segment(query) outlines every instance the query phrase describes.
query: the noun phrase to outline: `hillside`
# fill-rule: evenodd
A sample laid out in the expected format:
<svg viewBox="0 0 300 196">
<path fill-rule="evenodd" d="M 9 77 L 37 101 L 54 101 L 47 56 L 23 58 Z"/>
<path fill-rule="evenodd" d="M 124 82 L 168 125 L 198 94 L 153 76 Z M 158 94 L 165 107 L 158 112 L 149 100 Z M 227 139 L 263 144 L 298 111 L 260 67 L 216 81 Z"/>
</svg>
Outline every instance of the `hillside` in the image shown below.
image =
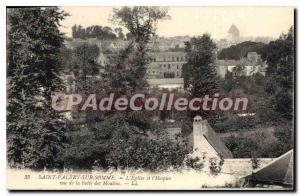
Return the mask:
<svg viewBox="0 0 300 196">
<path fill-rule="evenodd" d="M 243 57 L 246 57 L 247 53 L 250 52 L 256 52 L 259 54 L 261 54 L 264 49 L 264 48 L 266 45 L 266 44 L 259 42 L 245 41 L 247 42 L 243 42 L 236 45 L 233 45 L 228 48 L 222 49 L 218 54 L 218 59 L 224 60 L 227 59 L 231 59 L 238 60 Z"/>
</svg>

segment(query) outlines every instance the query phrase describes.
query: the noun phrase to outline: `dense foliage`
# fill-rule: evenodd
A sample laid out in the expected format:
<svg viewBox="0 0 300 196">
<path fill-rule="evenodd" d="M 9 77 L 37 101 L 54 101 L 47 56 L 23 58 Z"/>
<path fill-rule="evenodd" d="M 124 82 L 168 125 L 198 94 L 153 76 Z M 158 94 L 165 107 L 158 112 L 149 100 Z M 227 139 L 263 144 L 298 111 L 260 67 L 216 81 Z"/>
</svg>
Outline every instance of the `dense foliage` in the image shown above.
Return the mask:
<svg viewBox="0 0 300 196">
<path fill-rule="evenodd" d="M 215 57 L 214 54 L 216 46 L 208 33 L 203 35 L 198 37 L 191 38 L 191 40 L 186 43 L 185 51 L 186 51 L 188 59 L 187 63 L 183 65 L 182 73 L 184 80 L 184 84 L 188 91 L 192 97 L 202 97 L 205 95 L 212 95 L 218 91 L 219 87 L 217 75 L 213 62 Z M 199 111 L 201 116 L 205 118 L 208 118 L 212 116 L 212 111 Z M 196 115 L 197 114 L 192 114 L 192 117 Z"/>
<path fill-rule="evenodd" d="M 63 42 L 63 36 L 59 31 L 59 22 L 67 15 L 56 8 L 49 7 L 44 9 L 36 7 L 37 8 L 9 9 L 8 16 L 8 24 L 9 28 L 8 37 L 8 57 L 7 80 L 7 135 L 8 139 L 7 154 L 10 166 L 15 167 L 26 167 L 34 169 L 53 168 L 62 167 L 60 156 L 66 146 L 65 126 L 63 117 L 51 109 L 50 101 L 52 93 L 62 89 L 60 80 L 58 73 L 60 63 L 58 55 Z"/>
<path fill-rule="evenodd" d="M 247 56 L 248 52 L 257 52 L 258 54 L 262 54 L 265 46 L 266 44 L 258 42 L 247 41 L 234 45 L 230 46 L 229 48 L 225 48 L 221 50 L 218 54 L 218 59 L 223 59 L 223 60 L 227 59 L 231 59 L 238 60 L 242 58 Z"/>
<path fill-rule="evenodd" d="M 75 38 L 87 39 L 88 38 L 95 38 L 103 40 L 106 39 L 115 39 L 119 38 L 117 36 L 118 35 L 120 39 L 124 38 L 124 36 L 122 32 L 122 29 L 117 29 L 115 33 L 112 28 L 106 26 L 104 27 L 97 25 L 90 26 L 86 28 L 84 28 L 80 25 L 74 25 L 72 28 L 72 37 Z M 117 32 L 117 35 L 116 34 Z"/>
</svg>

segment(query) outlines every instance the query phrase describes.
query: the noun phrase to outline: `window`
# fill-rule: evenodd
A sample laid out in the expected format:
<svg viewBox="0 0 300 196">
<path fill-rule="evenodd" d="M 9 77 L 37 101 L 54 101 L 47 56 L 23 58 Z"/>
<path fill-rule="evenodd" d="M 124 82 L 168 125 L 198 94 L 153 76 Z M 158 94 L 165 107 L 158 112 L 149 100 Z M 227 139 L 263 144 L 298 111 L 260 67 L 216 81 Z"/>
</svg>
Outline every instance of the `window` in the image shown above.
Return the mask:
<svg viewBox="0 0 300 196">
<path fill-rule="evenodd" d="M 170 64 L 168 64 L 168 69 L 170 69 Z"/>
<path fill-rule="evenodd" d="M 180 65 L 177 65 L 177 69 L 180 69 L 179 66 Z"/>
<path fill-rule="evenodd" d="M 166 68 L 166 64 L 164 64 L 163 67 Z"/>
<path fill-rule="evenodd" d="M 182 62 L 184 60 L 182 56 L 181 59 Z"/>
<path fill-rule="evenodd" d="M 179 61 L 179 57 L 177 57 L 177 61 Z"/>
</svg>

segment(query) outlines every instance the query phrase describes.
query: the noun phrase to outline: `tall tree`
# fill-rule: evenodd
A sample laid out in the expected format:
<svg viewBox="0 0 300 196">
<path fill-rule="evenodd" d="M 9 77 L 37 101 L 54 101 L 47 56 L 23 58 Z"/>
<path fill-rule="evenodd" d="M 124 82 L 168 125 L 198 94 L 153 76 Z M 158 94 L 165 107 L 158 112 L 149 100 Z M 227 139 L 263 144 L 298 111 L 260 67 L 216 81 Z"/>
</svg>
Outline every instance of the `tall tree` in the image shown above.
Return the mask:
<svg viewBox="0 0 300 196">
<path fill-rule="evenodd" d="M 283 120 L 292 120 L 293 116 L 294 106 L 293 102 L 294 86 L 294 30 L 292 26 L 288 33 L 283 35 L 278 39 L 269 43 L 266 47 L 264 51 L 263 57 L 267 62 L 268 66 L 266 74 L 267 80 L 266 90 L 269 95 L 274 99 L 275 103 L 274 107 L 275 111 L 279 114 L 279 118 Z"/>
<path fill-rule="evenodd" d="M 183 73 L 185 81 L 185 85 L 190 92 L 191 96 L 196 97 L 202 97 L 206 95 L 211 95 L 218 91 L 218 87 L 217 76 L 215 68 L 213 64 L 216 46 L 215 44 L 208 34 L 203 35 L 198 37 L 193 37 L 190 41 L 186 42 L 185 50 L 187 54 L 188 59 L 187 63 L 183 67 Z M 209 112 L 202 111 L 201 116 L 206 117 Z"/>
<path fill-rule="evenodd" d="M 67 14 L 54 7 L 41 8 L 40 6 L 33 8 L 13 8 L 8 10 L 8 42 L 8 54 L 7 83 L 8 87 L 7 104 L 7 134 L 8 140 L 7 153 L 10 166 L 14 167 L 19 166 L 35 169 L 52 168 L 61 166 L 60 155 L 66 144 L 64 117 L 51 108 L 51 96 L 54 92 L 63 88 L 58 73 L 60 63 L 59 60 L 59 52 L 63 42 L 63 35 L 59 30 L 60 21 L 65 18 Z"/>
<path fill-rule="evenodd" d="M 167 18 L 167 9 L 163 8 L 155 7 L 122 7 L 122 8 L 114 10 L 114 14 L 112 20 L 118 24 L 128 29 L 132 37 L 127 47 L 118 54 L 114 63 L 113 68 L 114 69 L 110 76 L 112 79 L 112 86 L 126 90 L 139 90 L 143 89 L 148 85 L 144 77 L 146 73 L 146 67 L 148 58 L 147 55 L 148 50 L 147 45 L 154 34 L 155 36 L 156 26 L 158 21 Z"/>
</svg>

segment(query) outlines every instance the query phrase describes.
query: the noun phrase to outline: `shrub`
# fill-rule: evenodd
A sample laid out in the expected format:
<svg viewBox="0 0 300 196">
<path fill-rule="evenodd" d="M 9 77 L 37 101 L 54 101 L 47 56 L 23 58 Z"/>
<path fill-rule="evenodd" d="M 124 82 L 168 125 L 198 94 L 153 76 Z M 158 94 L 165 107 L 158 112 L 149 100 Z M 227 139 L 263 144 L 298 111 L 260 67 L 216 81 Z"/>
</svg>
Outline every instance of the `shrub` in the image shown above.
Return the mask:
<svg viewBox="0 0 300 196">
<path fill-rule="evenodd" d="M 146 136 L 136 135 L 132 135 L 127 139 L 123 139 L 117 136 L 112 139 L 109 152 L 106 157 L 108 167 L 112 167 L 116 169 L 124 169 L 128 168 L 152 170 L 168 169 L 169 167 L 178 168 L 182 166 L 184 158 L 187 152 L 185 146 L 178 143 L 173 142 L 166 137 L 161 138 L 154 140 Z"/>
<path fill-rule="evenodd" d="M 212 175 L 217 175 L 221 172 L 223 164 L 224 164 L 224 160 L 221 156 L 220 159 L 214 158 L 210 158 L 209 160 L 210 164 L 209 169 L 210 167 L 210 171 Z"/>
<path fill-rule="evenodd" d="M 201 161 L 199 157 L 195 157 L 187 156 L 185 160 L 185 163 L 188 168 L 191 168 L 197 170 L 201 170 L 204 166 L 203 162 Z"/>
<path fill-rule="evenodd" d="M 260 161 L 256 158 L 251 158 L 251 161 L 250 159 L 252 167 L 254 170 L 258 168 L 259 168 L 260 164 Z"/>
</svg>

